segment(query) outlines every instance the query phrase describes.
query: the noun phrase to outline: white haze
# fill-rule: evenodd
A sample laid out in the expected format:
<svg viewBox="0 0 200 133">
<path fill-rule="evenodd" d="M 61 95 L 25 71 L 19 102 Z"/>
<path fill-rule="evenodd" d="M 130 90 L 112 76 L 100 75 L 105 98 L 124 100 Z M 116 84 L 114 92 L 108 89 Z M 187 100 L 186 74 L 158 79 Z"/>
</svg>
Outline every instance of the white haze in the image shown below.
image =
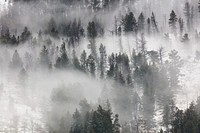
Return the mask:
<svg viewBox="0 0 200 133">
<path fill-rule="evenodd" d="M 36 49 L 36 53 L 31 53 L 28 42 L 22 46 L 15 48 L 8 48 L 11 57 L 4 57 L 5 46 L 1 48 L 1 57 L 3 57 L 4 63 L 8 62 L 1 67 L 0 72 L 0 82 L 2 85 L 0 92 L 0 127 L 9 128 L 7 127 L 13 119 L 20 119 L 21 123 L 19 124 L 23 125 L 23 122 L 31 123 L 31 121 L 38 123 L 41 127 L 45 129 L 45 120 L 44 118 L 46 113 L 51 110 L 51 100 L 52 90 L 56 89 L 63 86 L 70 89 L 68 96 L 69 95 L 73 102 L 69 102 L 67 107 L 66 105 L 63 110 L 73 113 L 76 107 L 78 108 L 79 101 L 85 98 L 92 104 L 98 103 L 102 95 L 102 90 L 105 85 L 111 87 L 111 83 L 98 79 L 94 79 L 87 75 L 73 70 L 60 71 L 54 70 L 44 70 L 40 68 L 37 68 L 28 72 L 28 81 L 24 84 L 20 83 L 18 75 L 19 75 L 19 71 L 11 71 L 6 68 L 11 60 L 13 52 L 17 49 L 24 61 L 25 52 L 29 51 L 32 55 L 34 54 L 39 55 L 39 49 L 41 48 Z M 59 3 L 54 5 L 37 4 L 36 7 L 25 4 L 18 7 L 8 7 L 4 0 L 0 0 L 0 9 L 3 13 L 1 15 L 2 17 L 1 22 L 8 24 L 11 28 L 12 33 L 18 26 L 18 35 L 23 29 L 27 25 L 34 34 L 33 36 L 36 36 L 40 28 L 44 28 L 44 24 L 52 17 L 56 18 L 57 23 L 64 21 L 68 21 L 75 18 L 81 18 L 83 21 L 84 29 L 87 25 L 88 20 L 92 20 L 95 16 L 93 13 L 91 16 L 87 10 L 72 11 L 67 13 L 69 7 L 63 7 L 63 5 Z M 184 59 L 184 66 L 181 72 L 184 75 L 180 78 L 182 87 L 179 91 L 176 98 L 177 106 L 183 109 L 187 108 L 190 102 L 195 101 L 200 94 L 199 89 L 200 85 L 199 81 L 200 77 L 200 64 L 193 61 L 196 50 L 200 49 L 200 45 L 194 42 L 189 44 L 184 44 L 179 40 L 175 40 L 173 35 L 170 36 L 170 42 L 164 42 L 164 35 L 157 37 L 146 37 L 147 45 L 147 50 L 158 50 L 161 46 L 165 48 L 166 54 L 175 49 L 179 51 L 179 55 Z M 167 7 L 163 10 L 159 5 L 149 5 L 155 1 L 159 1 L 159 0 L 139 0 L 136 3 L 136 9 L 132 9 L 135 13 L 136 17 L 138 17 L 139 13 L 148 6 L 149 10 L 144 13 L 146 17 L 150 17 L 152 11 L 157 12 L 156 16 L 158 20 L 162 20 L 165 16 L 168 22 L 169 13 L 173 9 L 177 12 L 177 16 L 184 16 L 179 8 L 183 8 L 183 4 L 177 4 L 181 3 L 186 0 L 160 0 L 160 5 L 161 4 L 166 3 Z M 101 43 L 106 46 L 107 54 L 122 52 L 119 45 L 119 40 L 112 37 L 109 31 L 113 29 L 114 16 L 119 14 L 123 9 L 120 7 L 109 14 L 105 15 L 101 12 L 97 15 L 105 27 L 105 37 L 97 39 L 97 48 Z M 133 48 L 136 48 L 136 38 L 131 35 L 122 37 L 123 51 L 130 55 Z M 83 49 L 90 52 L 87 46 L 89 42 L 85 39 L 83 39 L 80 46 L 76 50 L 78 58 Z M 57 13 L 48 13 L 57 7 L 67 9 L 60 17 Z M 161 21 L 158 21 L 159 26 L 169 31 L 167 27 L 168 23 Z M 62 40 L 53 40 L 56 45 L 61 45 Z M 7 19 L 7 12 L 12 12 L 14 16 Z M 194 21 L 198 31 L 200 28 L 198 24 L 199 20 Z M 22 14 L 14 14 L 16 10 L 20 10 Z M 194 34 L 190 34 L 191 40 L 194 38 Z M 192 4 L 199 0 L 191 0 Z M 143 5 L 144 1 L 150 4 L 148 5 Z M 35 66 L 38 60 L 37 58 L 34 60 Z M 84 15 L 80 15 L 82 11 Z M 16 21 L 10 21 L 11 19 Z M 188 59 L 192 59 L 189 62 Z M 10 8 L 10 10 L 6 9 Z"/>
</svg>

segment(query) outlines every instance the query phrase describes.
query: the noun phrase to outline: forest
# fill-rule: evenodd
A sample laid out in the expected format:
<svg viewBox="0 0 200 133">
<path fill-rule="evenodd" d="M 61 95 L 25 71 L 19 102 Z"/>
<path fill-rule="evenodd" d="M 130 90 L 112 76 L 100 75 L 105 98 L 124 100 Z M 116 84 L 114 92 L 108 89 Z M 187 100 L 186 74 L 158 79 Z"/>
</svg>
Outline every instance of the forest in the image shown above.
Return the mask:
<svg viewBox="0 0 200 133">
<path fill-rule="evenodd" d="M 5 133 L 200 133 L 200 21 L 200 0 L 0 0 L 0 132 Z"/>
</svg>

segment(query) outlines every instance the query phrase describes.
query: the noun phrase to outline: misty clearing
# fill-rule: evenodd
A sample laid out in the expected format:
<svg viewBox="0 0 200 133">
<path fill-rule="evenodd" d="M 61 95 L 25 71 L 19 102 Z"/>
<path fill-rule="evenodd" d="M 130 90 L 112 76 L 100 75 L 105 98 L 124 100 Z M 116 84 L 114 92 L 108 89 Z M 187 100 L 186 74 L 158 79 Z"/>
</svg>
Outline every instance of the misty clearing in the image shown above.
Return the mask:
<svg viewBox="0 0 200 133">
<path fill-rule="evenodd" d="M 0 0 L 0 133 L 200 133 L 200 19 L 200 0 Z"/>
</svg>

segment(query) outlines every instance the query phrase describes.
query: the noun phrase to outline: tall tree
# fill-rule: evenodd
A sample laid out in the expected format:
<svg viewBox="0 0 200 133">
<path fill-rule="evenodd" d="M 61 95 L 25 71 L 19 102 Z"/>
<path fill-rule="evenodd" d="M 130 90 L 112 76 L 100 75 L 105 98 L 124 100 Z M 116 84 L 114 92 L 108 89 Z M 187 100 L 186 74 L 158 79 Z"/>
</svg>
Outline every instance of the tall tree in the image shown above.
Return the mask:
<svg viewBox="0 0 200 133">
<path fill-rule="evenodd" d="M 151 30 L 151 21 L 149 17 L 147 20 L 147 32 L 150 36 Z"/>
<path fill-rule="evenodd" d="M 133 13 L 134 12 L 129 12 L 129 14 L 126 14 L 122 21 L 123 27 L 125 32 L 136 32 L 137 28 L 137 22 Z"/>
<path fill-rule="evenodd" d="M 91 54 L 88 56 L 87 63 L 89 71 L 92 76 L 96 76 L 95 75 L 96 66 L 95 59 Z"/>
<path fill-rule="evenodd" d="M 169 25 L 170 27 L 172 32 L 176 35 L 176 29 L 177 29 L 176 25 L 178 20 L 174 11 L 173 9 L 171 13 L 170 12 Z"/>
<path fill-rule="evenodd" d="M 44 45 L 40 53 L 40 61 L 41 65 L 45 67 L 49 67 L 50 63 L 49 57 L 49 53 L 48 50 L 45 45 Z"/>
<path fill-rule="evenodd" d="M 144 32 L 145 23 L 145 19 L 143 13 L 144 12 L 140 13 L 140 16 L 139 14 L 137 25 L 138 23 L 138 31 L 143 32 Z"/>
<path fill-rule="evenodd" d="M 94 21 L 90 22 L 89 21 L 87 28 L 87 35 L 90 41 L 90 44 L 88 46 L 89 49 L 91 49 L 91 53 L 92 55 L 95 59 L 97 62 L 97 54 L 96 45 L 95 38 L 97 37 L 98 33 L 97 34 L 97 29 L 96 25 Z"/>
<path fill-rule="evenodd" d="M 106 66 L 107 59 L 106 61 L 107 56 L 106 51 L 105 45 L 104 47 L 103 44 L 101 44 L 99 49 L 100 55 L 100 60 L 99 58 L 100 63 L 99 61 L 100 73 L 100 77 L 103 78 L 104 78 L 105 74 Z"/>
<path fill-rule="evenodd" d="M 80 64 L 81 68 L 85 73 L 87 70 L 87 54 L 84 49 L 83 51 L 80 58 Z"/>
<path fill-rule="evenodd" d="M 70 131 L 70 133 L 82 133 L 82 120 L 80 112 L 76 109 L 75 113 L 73 115 L 73 119 L 74 121 Z"/>
<path fill-rule="evenodd" d="M 191 8 L 189 2 L 186 2 L 184 8 L 184 14 L 186 18 L 187 23 L 187 27 L 190 32 L 190 26 L 191 26 L 190 22 L 191 14 Z"/>
<path fill-rule="evenodd" d="M 64 68 L 68 68 L 67 67 L 69 64 L 69 59 L 66 52 L 65 43 L 63 43 L 60 48 L 60 57 L 57 58 L 55 66 L 57 68 L 62 68 L 60 69 Z"/>
<path fill-rule="evenodd" d="M 23 64 L 22 60 L 17 50 L 16 49 L 13 55 L 12 60 L 10 64 L 11 68 L 22 68 Z"/>
<path fill-rule="evenodd" d="M 183 34 L 184 26 L 184 22 L 182 18 L 179 18 L 178 22 L 179 20 L 179 28 L 180 36 L 184 35 Z"/>
<path fill-rule="evenodd" d="M 152 11 L 151 22 L 152 28 L 154 33 L 158 33 L 159 31 L 156 19 L 154 13 Z"/>
</svg>

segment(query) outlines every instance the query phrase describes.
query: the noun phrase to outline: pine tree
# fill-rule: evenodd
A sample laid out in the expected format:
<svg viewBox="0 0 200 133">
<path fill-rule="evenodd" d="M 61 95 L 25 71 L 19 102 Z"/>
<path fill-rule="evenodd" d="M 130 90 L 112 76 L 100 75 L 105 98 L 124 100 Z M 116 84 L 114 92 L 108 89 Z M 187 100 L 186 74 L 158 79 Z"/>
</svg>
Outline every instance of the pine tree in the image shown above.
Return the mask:
<svg viewBox="0 0 200 133">
<path fill-rule="evenodd" d="M 45 67 L 48 67 L 50 63 L 49 57 L 49 53 L 48 50 L 45 45 L 44 45 L 40 53 L 40 64 Z"/>
<path fill-rule="evenodd" d="M 82 99 L 84 100 L 81 100 L 79 104 L 80 108 L 80 111 L 81 113 L 83 119 L 87 113 L 91 110 L 91 106 L 90 105 L 86 99 Z"/>
<path fill-rule="evenodd" d="M 131 73 L 129 73 L 126 78 L 126 83 L 129 88 L 132 88 L 133 87 L 133 83 L 132 78 L 130 74 Z"/>
<path fill-rule="evenodd" d="M 179 79 L 180 73 L 180 69 L 182 65 L 182 61 L 180 56 L 178 55 L 178 51 L 174 50 L 172 50 L 170 54 L 169 52 L 169 56 L 170 62 L 169 67 L 168 69 L 169 73 L 170 87 L 174 88 L 173 87 L 177 88 L 179 85 Z"/>
<path fill-rule="evenodd" d="M 137 28 L 137 23 L 135 18 L 133 12 L 128 13 L 130 14 L 126 14 L 122 21 L 123 21 L 123 27 L 125 32 L 136 32 Z"/>
<path fill-rule="evenodd" d="M 16 49 L 13 55 L 12 60 L 10 64 L 11 68 L 22 68 L 23 64 L 21 57 L 20 57 L 18 52 Z"/>
<path fill-rule="evenodd" d="M 117 117 L 119 117 L 117 113 L 114 118 L 113 129 L 113 133 L 120 133 L 120 129 L 119 118 Z"/>
<path fill-rule="evenodd" d="M 158 27 L 154 13 L 152 11 L 151 22 L 152 28 L 154 32 L 154 33 L 158 33 L 159 31 Z"/>
<path fill-rule="evenodd" d="M 20 41 L 23 42 L 28 41 L 26 40 L 30 39 L 31 35 L 31 32 L 27 29 L 29 28 L 25 27 L 20 37 Z"/>
<path fill-rule="evenodd" d="M 96 25 L 94 21 L 88 23 L 87 31 L 87 35 L 90 40 L 89 39 L 90 43 L 88 46 L 89 49 L 91 49 L 91 53 L 92 55 L 95 59 L 96 62 L 97 60 L 97 56 L 96 43 L 95 39 L 97 36 L 97 29 Z"/>
<path fill-rule="evenodd" d="M 106 60 L 107 57 L 105 45 L 104 47 L 103 44 L 101 44 L 99 49 L 100 55 L 100 60 L 99 58 L 100 62 L 99 64 L 100 64 L 99 68 L 100 66 L 100 77 L 103 78 L 104 78 L 105 74 L 106 64 L 107 61 Z"/>
<path fill-rule="evenodd" d="M 95 39 L 97 36 L 97 32 L 96 25 L 94 21 L 90 22 L 89 21 L 87 28 L 87 34 L 88 38 Z"/>
<path fill-rule="evenodd" d="M 150 36 L 151 30 L 151 21 L 149 17 L 147 20 L 147 32 Z"/>
<path fill-rule="evenodd" d="M 57 25 L 54 18 L 51 18 L 48 23 L 47 27 L 47 31 L 45 31 L 53 37 L 56 37 L 57 39 L 58 35 Z"/>
<path fill-rule="evenodd" d="M 73 119 L 74 121 L 71 128 L 70 133 L 82 133 L 82 122 L 81 124 L 82 120 L 81 115 L 79 111 L 76 109 L 75 113 L 73 115 Z"/>
<path fill-rule="evenodd" d="M 163 64 L 163 59 L 165 52 L 163 47 L 160 47 L 159 50 L 158 54 L 159 52 L 159 59 L 161 64 Z"/>
<path fill-rule="evenodd" d="M 87 54 L 84 49 L 83 51 L 80 58 L 80 64 L 81 68 L 85 73 L 87 70 Z"/>
<path fill-rule="evenodd" d="M 125 80 L 121 71 L 119 71 L 118 73 L 117 71 L 116 78 L 116 79 L 120 85 L 124 85 L 125 84 Z"/>
<path fill-rule="evenodd" d="M 69 65 L 69 59 L 66 52 L 65 43 L 63 43 L 60 48 L 60 57 L 57 58 L 55 66 L 57 68 L 62 68 L 60 69 L 67 68 Z"/>
<path fill-rule="evenodd" d="M 92 118 L 92 127 L 94 132 L 97 133 L 112 133 L 113 131 L 113 127 L 111 115 L 112 115 L 110 111 L 107 111 L 105 110 L 99 105 L 96 111 L 94 111 Z"/>
<path fill-rule="evenodd" d="M 22 68 L 19 73 L 19 75 L 20 81 L 24 82 L 27 81 L 28 75 L 27 71 L 23 68 Z"/>
<path fill-rule="evenodd" d="M 178 20 L 174 11 L 172 9 L 172 12 L 170 14 L 169 25 L 171 29 L 171 30 L 176 36 L 176 27 L 177 29 L 176 24 Z"/>
<path fill-rule="evenodd" d="M 179 28 L 180 36 L 184 35 L 183 34 L 184 26 L 184 22 L 182 18 L 179 18 L 178 22 L 179 20 Z"/>
<path fill-rule="evenodd" d="M 73 51 L 73 62 L 72 60 L 74 67 L 75 68 L 78 70 L 81 70 L 80 62 L 79 61 L 78 56 L 77 58 L 74 48 Z"/>
<path fill-rule="evenodd" d="M 140 16 L 139 14 L 137 25 L 138 23 L 138 31 L 143 32 L 144 32 L 145 23 L 145 19 L 143 13 L 144 12 L 140 13 Z"/>
<path fill-rule="evenodd" d="M 94 57 L 90 54 L 88 57 L 87 62 L 87 66 L 89 67 L 89 71 L 92 76 L 95 76 L 96 65 Z"/>
<path fill-rule="evenodd" d="M 190 25 L 191 27 L 190 23 L 191 11 L 189 2 L 186 2 L 184 8 L 184 14 L 186 18 L 187 22 L 187 27 L 190 32 Z"/>
<path fill-rule="evenodd" d="M 200 0 L 199 0 L 198 7 L 200 13 Z"/>
<path fill-rule="evenodd" d="M 140 45 L 141 53 L 144 59 L 146 59 L 146 53 L 147 55 L 146 48 L 146 42 L 144 34 L 142 32 L 141 37 L 141 39 L 139 41 Z"/>
<path fill-rule="evenodd" d="M 115 67 L 115 57 L 113 52 L 108 58 L 109 68 L 109 70 L 107 72 L 107 76 L 110 78 L 114 77 L 114 73 L 115 69 L 114 71 Z"/>
</svg>

